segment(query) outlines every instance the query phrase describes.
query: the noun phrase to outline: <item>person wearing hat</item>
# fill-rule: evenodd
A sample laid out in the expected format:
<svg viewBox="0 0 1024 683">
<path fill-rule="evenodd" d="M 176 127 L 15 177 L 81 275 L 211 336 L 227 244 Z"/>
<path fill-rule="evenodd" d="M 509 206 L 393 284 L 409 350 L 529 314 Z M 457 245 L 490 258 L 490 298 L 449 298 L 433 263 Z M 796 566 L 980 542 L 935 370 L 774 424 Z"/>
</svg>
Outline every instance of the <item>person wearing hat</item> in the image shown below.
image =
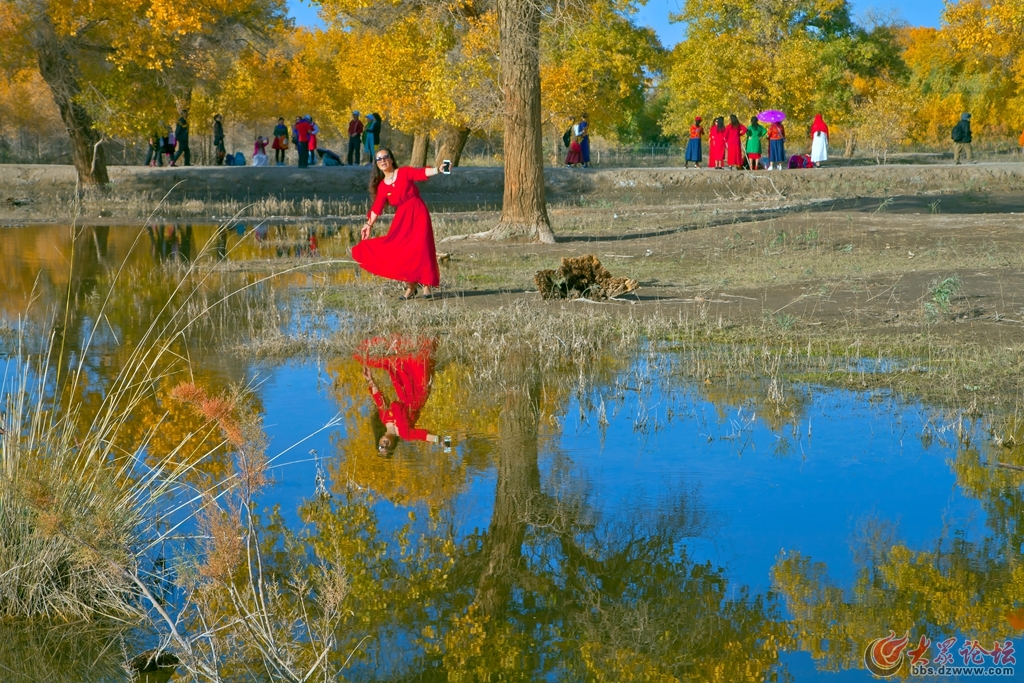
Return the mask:
<svg viewBox="0 0 1024 683">
<path fill-rule="evenodd" d="M 348 129 L 349 141 L 348 148 L 347 161 L 348 165 L 360 165 L 360 151 L 364 126 L 360 118 L 360 112 L 357 110 L 352 112 L 352 119 L 349 124 Z"/>
<path fill-rule="evenodd" d="M 689 139 L 685 153 L 685 166 L 687 169 L 692 161 L 695 165 L 695 168 L 699 168 L 702 161 L 702 139 L 705 132 L 701 124 L 702 118 L 698 116 L 694 118 L 694 123 L 689 130 Z"/>
<path fill-rule="evenodd" d="M 971 113 L 963 113 L 961 119 L 952 131 L 952 139 L 954 143 L 954 151 L 953 156 L 955 165 L 959 165 L 961 157 L 965 154 L 967 162 L 973 162 L 972 149 L 972 135 L 970 125 Z"/>
</svg>

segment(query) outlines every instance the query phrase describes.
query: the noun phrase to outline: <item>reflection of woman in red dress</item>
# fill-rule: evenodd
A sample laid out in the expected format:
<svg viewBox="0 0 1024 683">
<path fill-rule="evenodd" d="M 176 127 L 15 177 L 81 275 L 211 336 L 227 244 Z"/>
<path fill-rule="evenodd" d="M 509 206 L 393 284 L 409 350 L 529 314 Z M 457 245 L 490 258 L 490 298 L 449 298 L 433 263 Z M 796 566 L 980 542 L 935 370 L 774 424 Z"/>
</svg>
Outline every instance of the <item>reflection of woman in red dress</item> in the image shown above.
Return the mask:
<svg viewBox="0 0 1024 683">
<path fill-rule="evenodd" d="M 721 117 L 717 117 L 708 132 L 709 146 L 708 156 L 709 160 L 708 166 L 712 168 L 723 168 L 725 160 L 725 132 L 724 119 Z"/>
<path fill-rule="evenodd" d="M 429 395 L 433 363 L 432 359 L 433 342 L 427 339 L 413 340 L 401 338 L 390 340 L 379 338 L 372 338 L 363 343 L 360 351 L 353 355 L 363 366 L 363 374 L 378 410 L 379 417 L 384 429 L 377 437 L 378 452 L 382 455 L 392 454 L 400 439 L 425 441 L 438 444 L 439 437 L 415 426 L 421 410 Z M 370 368 L 387 369 L 398 400 L 390 401 L 384 397 L 373 380 Z M 383 350 L 372 352 L 371 346 Z"/>
<path fill-rule="evenodd" d="M 370 181 L 370 194 L 375 198 L 367 220 L 361 231 L 361 242 L 352 249 L 353 258 L 366 270 L 382 277 L 406 282 L 407 287 L 403 299 L 415 297 L 418 285 L 423 285 L 425 298 L 431 296 L 431 288 L 439 285 L 439 271 L 430 215 L 415 185 L 440 172 L 438 168 L 396 167 L 391 150 L 382 147 L 377 151 Z M 370 239 L 373 225 L 388 204 L 397 208 L 387 235 Z"/>
</svg>

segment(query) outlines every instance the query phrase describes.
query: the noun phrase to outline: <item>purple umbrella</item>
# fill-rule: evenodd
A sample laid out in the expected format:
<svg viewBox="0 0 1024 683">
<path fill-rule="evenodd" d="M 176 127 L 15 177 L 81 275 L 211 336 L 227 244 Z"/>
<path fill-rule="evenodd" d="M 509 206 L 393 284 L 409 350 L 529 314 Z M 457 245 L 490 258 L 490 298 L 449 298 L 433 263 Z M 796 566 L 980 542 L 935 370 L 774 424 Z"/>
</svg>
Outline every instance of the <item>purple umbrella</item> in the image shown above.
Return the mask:
<svg viewBox="0 0 1024 683">
<path fill-rule="evenodd" d="M 776 123 L 784 121 L 786 118 L 786 114 L 779 110 L 767 110 L 758 114 L 757 117 L 761 122 L 772 123 Z"/>
</svg>

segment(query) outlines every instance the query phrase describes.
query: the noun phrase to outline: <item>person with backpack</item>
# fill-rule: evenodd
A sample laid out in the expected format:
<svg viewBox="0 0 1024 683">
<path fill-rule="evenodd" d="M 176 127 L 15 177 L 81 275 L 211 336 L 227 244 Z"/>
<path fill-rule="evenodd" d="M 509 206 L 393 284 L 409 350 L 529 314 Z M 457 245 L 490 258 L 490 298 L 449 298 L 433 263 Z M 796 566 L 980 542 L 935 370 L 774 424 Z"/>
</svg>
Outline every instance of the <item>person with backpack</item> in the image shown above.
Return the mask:
<svg viewBox="0 0 1024 683">
<path fill-rule="evenodd" d="M 973 163 L 972 148 L 972 135 L 970 125 L 971 113 L 963 113 L 960 120 L 953 129 L 951 135 L 954 145 L 954 164 L 959 166 L 961 157 L 965 154 L 967 162 Z"/>
</svg>

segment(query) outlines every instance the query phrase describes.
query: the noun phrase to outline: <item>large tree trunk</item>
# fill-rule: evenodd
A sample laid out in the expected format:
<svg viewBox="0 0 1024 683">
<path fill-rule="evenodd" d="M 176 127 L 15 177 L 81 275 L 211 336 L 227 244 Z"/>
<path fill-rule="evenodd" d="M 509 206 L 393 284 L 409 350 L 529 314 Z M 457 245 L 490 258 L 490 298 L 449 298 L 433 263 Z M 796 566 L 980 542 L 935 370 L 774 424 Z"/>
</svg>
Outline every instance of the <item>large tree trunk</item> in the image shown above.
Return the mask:
<svg viewBox="0 0 1024 683">
<path fill-rule="evenodd" d="M 501 81 L 504 109 L 504 192 L 501 221 L 490 236 L 499 238 L 524 237 L 547 243 L 555 243 L 546 209 L 543 169 L 543 136 L 541 122 L 541 106 L 539 52 L 541 12 L 538 0 L 497 0 L 500 38 Z"/>
<path fill-rule="evenodd" d="M 50 89 L 69 135 L 73 160 L 80 181 L 83 185 L 106 186 L 109 182 L 101 134 L 95 129 L 91 116 L 77 100 L 81 92 L 79 68 L 72 58 L 71 52 L 64 39 L 58 36 L 51 22 L 47 18 L 38 22 L 34 38 L 38 56 L 40 73 Z"/>
<path fill-rule="evenodd" d="M 410 166 L 415 167 L 421 167 L 426 166 L 430 137 L 426 134 L 416 134 L 414 138 L 410 162 Z"/>
<path fill-rule="evenodd" d="M 462 153 L 470 135 L 471 129 L 467 127 L 446 126 L 439 139 L 435 157 L 435 165 L 439 165 L 444 159 L 451 160 L 453 168 L 459 166 Z"/>
</svg>

